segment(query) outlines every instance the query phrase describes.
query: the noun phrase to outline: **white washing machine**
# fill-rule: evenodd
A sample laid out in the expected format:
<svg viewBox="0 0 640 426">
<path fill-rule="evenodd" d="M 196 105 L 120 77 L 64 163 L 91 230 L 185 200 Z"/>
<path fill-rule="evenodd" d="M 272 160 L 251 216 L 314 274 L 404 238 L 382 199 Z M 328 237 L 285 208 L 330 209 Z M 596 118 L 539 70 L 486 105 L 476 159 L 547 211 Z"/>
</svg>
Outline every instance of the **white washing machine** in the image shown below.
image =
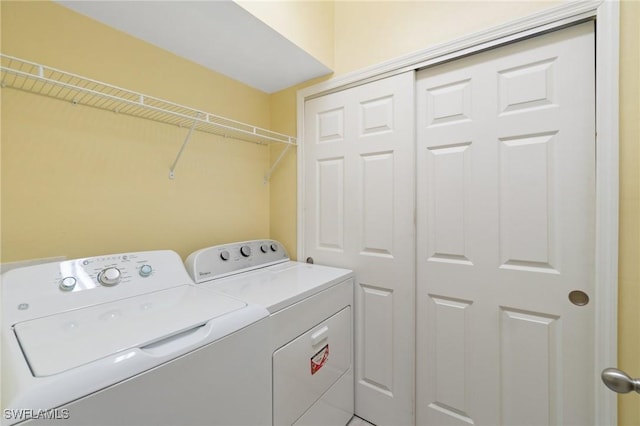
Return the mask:
<svg viewBox="0 0 640 426">
<path fill-rule="evenodd" d="M 3 301 L 2 350 L 2 423 L 8 425 L 27 421 L 31 424 L 98 425 L 254 425 L 271 423 L 271 385 L 268 310 L 193 284 L 179 256 L 173 251 L 150 251 L 88 258 L 45 264 L 12 270 L 2 276 Z"/>
<path fill-rule="evenodd" d="M 255 240 L 205 248 L 190 255 L 186 262 L 187 269 L 195 282 L 201 287 L 209 288 L 266 308 L 269 312 L 269 334 L 273 380 L 273 425 L 345 425 L 352 418 L 354 411 L 353 340 L 353 273 L 348 270 L 290 261 L 286 251 L 279 242 L 271 240 Z"/>
</svg>

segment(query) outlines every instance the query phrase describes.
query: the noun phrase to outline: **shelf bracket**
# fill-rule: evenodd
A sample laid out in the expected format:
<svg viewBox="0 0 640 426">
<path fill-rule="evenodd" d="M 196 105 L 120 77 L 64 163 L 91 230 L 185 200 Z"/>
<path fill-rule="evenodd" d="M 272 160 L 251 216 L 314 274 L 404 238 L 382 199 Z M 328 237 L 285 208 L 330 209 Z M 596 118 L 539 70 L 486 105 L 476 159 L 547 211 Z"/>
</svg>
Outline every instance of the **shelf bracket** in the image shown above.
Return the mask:
<svg viewBox="0 0 640 426">
<path fill-rule="evenodd" d="M 180 158 L 189 141 L 196 126 L 199 120 L 201 114 L 199 112 L 194 120 L 184 141 L 171 167 L 170 166 L 169 176 L 170 180 L 175 178 L 175 169 Z"/>
<path fill-rule="evenodd" d="M 276 168 L 288 151 L 289 149 L 292 145 L 288 144 L 282 151 L 279 156 L 271 167 L 269 171 L 265 174 L 264 179 L 264 184 L 268 183 L 273 173 Z"/>
</svg>

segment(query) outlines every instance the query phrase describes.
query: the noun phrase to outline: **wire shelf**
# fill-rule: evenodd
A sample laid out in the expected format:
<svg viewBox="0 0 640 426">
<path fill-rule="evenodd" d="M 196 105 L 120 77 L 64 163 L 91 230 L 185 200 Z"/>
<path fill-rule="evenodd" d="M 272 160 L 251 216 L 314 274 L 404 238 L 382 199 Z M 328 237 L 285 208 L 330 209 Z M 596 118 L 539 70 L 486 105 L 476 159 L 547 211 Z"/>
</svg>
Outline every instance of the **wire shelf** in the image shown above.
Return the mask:
<svg viewBox="0 0 640 426">
<path fill-rule="evenodd" d="M 243 141 L 266 145 L 273 143 L 296 145 L 296 138 L 185 106 L 77 75 L 11 56 L 0 54 L 1 86 L 13 88 L 54 98 L 72 103 L 106 110 L 163 123 L 179 126 Z"/>
</svg>

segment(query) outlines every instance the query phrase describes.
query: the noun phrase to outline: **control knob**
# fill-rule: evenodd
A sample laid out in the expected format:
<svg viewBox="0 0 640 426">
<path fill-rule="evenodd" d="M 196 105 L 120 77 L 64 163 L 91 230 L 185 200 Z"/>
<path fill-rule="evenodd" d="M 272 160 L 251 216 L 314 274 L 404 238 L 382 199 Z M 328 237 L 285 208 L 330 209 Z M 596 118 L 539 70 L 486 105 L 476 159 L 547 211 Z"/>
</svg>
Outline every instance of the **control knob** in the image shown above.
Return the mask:
<svg viewBox="0 0 640 426">
<path fill-rule="evenodd" d="M 75 277 L 74 277 L 69 276 L 62 279 L 59 284 L 59 288 L 64 291 L 72 291 L 75 286 L 77 281 Z"/>
<path fill-rule="evenodd" d="M 228 251 L 227 250 L 223 250 L 220 254 L 220 256 L 221 260 L 226 261 L 228 261 L 230 259 L 230 255 Z"/>
<path fill-rule="evenodd" d="M 153 269 L 150 265 L 146 264 L 145 264 L 141 266 L 139 270 L 139 275 L 142 277 L 147 277 L 151 275 L 153 271 Z"/>
<path fill-rule="evenodd" d="M 272 252 L 276 252 L 278 249 L 278 248 L 277 244 L 273 243 L 270 247 Z"/>
<path fill-rule="evenodd" d="M 121 279 L 121 271 L 114 267 L 110 267 L 101 271 L 98 275 L 98 280 L 102 285 L 107 286 L 113 286 L 119 283 Z"/>
<path fill-rule="evenodd" d="M 240 252 L 243 257 L 249 257 L 251 254 L 251 250 L 250 246 L 246 245 L 240 248 Z"/>
<path fill-rule="evenodd" d="M 266 244 L 262 244 L 260 248 L 262 253 L 267 253 L 269 249 L 269 248 Z"/>
</svg>

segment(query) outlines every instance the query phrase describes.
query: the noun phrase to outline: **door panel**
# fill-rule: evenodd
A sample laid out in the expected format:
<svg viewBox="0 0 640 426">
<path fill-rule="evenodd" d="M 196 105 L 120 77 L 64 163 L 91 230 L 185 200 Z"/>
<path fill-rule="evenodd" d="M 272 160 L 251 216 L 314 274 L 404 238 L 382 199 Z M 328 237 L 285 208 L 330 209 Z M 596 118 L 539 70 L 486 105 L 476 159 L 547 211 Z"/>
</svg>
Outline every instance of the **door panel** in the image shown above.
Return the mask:
<svg viewBox="0 0 640 426">
<path fill-rule="evenodd" d="M 361 181 L 363 186 L 361 190 L 363 204 L 360 211 L 364 214 L 361 223 L 362 229 L 360 233 L 362 240 L 360 244 L 361 253 L 371 255 L 393 256 L 393 226 L 394 212 L 393 207 L 394 181 L 394 152 L 381 152 L 383 153 L 362 154 L 360 158 Z"/>
<path fill-rule="evenodd" d="M 462 143 L 429 149 L 426 156 L 427 166 L 429 170 L 428 185 L 430 186 L 427 195 L 427 229 L 428 257 L 430 261 L 452 262 L 465 264 L 469 262 L 468 254 L 469 196 L 468 190 L 471 176 L 470 161 L 470 143 Z"/>
<path fill-rule="evenodd" d="M 347 267 L 356 271 L 356 414 L 378 425 L 413 424 L 413 414 L 415 337 L 414 332 L 415 260 L 414 195 L 414 92 L 415 74 L 410 72 L 307 101 L 305 105 L 304 164 L 304 257 L 313 257 L 315 263 Z"/>
<path fill-rule="evenodd" d="M 549 272 L 557 272 L 554 268 L 555 237 L 556 208 L 553 204 L 554 189 L 557 185 L 553 175 L 554 138 L 557 132 L 545 134 L 521 136 L 499 139 L 499 154 L 500 172 L 499 191 L 500 207 L 500 256 L 501 268 L 510 267 L 514 269 L 530 267 L 543 269 Z"/>
<path fill-rule="evenodd" d="M 562 418 L 558 418 L 559 382 L 559 364 L 558 353 L 561 347 L 558 321 L 560 317 L 512 310 L 504 308 L 501 313 L 501 361 L 503 398 L 502 403 L 502 420 L 504 424 L 517 424 L 540 425 L 557 423 Z"/>
<path fill-rule="evenodd" d="M 594 297 L 595 110 L 594 47 L 593 23 L 589 22 L 419 71 L 416 84 L 417 120 L 417 360 L 417 424 L 532 424 L 594 424 L 594 301 L 584 306 L 572 305 L 567 296 L 574 289 Z"/>
<path fill-rule="evenodd" d="M 317 196 L 316 213 L 318 220 L 317 220 L 315 232 L 317 236 L 317 242 L 318 246 L 324 249 L 331 250 L 343 251 L 344 247 L 344 195 L 343 191 L 344 173 L 344 158 L 328 159 L 321 160 L 316 163 L 317 171 L 317 185 L 316 190 Z"/>
<path fill-rule="evenodd" d="M 392 327 L 393 321 L 393 291 L 372 287 L 360 282 L 361 295 L 362 341 L 363 345 L 359 359 L 362 363 L 359 378 L 360 384 L 367 386 L 393 398 L 393 331 Z"/>
</svg>

